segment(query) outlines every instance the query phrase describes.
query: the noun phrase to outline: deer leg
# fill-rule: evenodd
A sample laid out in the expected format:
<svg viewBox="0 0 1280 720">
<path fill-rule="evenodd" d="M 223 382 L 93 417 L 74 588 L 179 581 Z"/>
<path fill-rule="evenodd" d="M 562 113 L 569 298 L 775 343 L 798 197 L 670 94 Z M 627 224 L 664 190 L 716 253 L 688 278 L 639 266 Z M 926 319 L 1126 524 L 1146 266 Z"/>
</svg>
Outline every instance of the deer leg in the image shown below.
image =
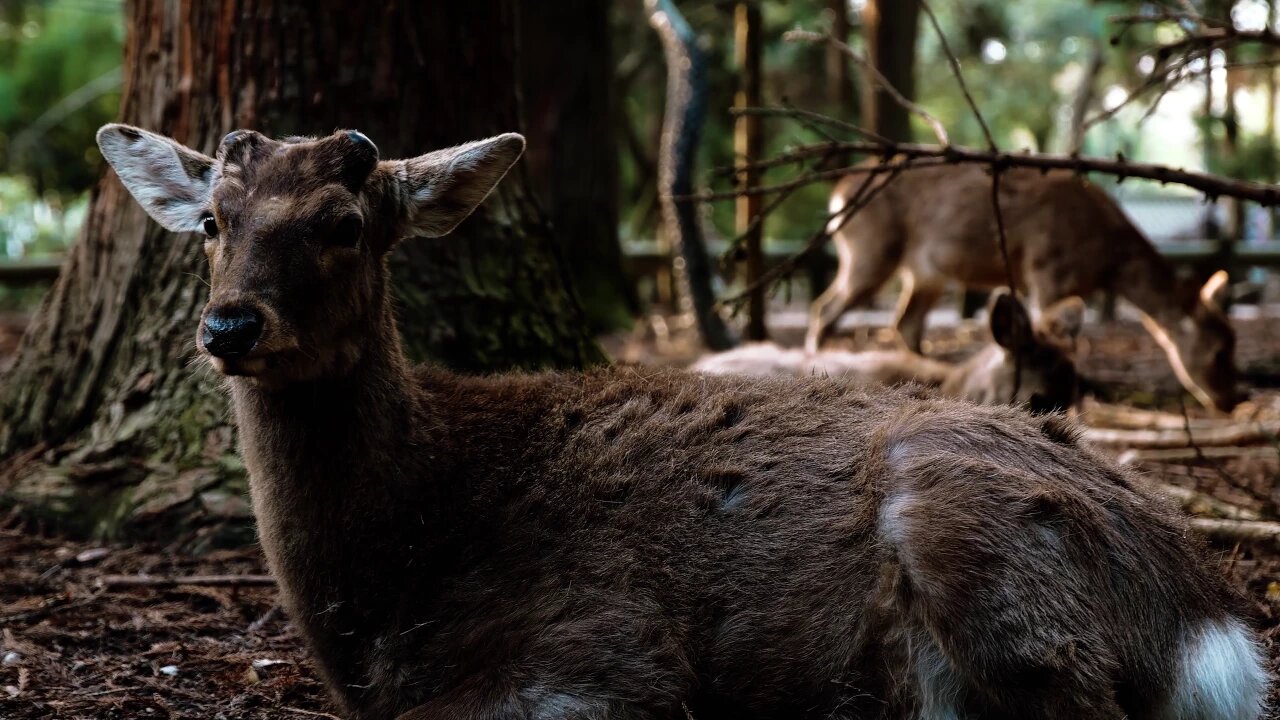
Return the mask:
<svg viewBox="0 0 1280 720">
<path fill-rule="evenodd" d="M 903 284 L 903 291 L 899 298 L 895 326 L 900 339 L 907 349 L 920 354 L 927 315 L 941 295 L 941 288 L 931 284 L 921 284 L 910 270 L 902 272 Z"/>
<path fill-rule="evenodd" d="M 880 256 L 868 256 L 864 254 L 854 254 L 853 241 L 843 237 L 836 237 L 836 243 L 839 265 L 832 285 L 813 302 L 810 309 L 805 344 L 806 353 L 814 353 L 842 315 L 851 308 L 869 302 L 892 273 L 897 263 Z"/>
</svg>

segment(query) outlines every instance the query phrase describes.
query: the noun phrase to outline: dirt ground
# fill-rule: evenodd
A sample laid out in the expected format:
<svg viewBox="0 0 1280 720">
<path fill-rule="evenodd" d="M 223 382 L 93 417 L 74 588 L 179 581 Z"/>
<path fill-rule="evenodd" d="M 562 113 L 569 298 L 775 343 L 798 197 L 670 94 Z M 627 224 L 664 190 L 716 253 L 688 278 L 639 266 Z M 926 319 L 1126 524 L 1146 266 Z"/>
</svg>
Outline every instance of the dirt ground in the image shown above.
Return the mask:
<svg viewBox="0 0 1280 720">
<path fill-rule="evenodd" d="M 277 605 L 273 587 L 258 585 L 150 587 L 103 584 L 116 576 L 256 575 L 266 572 L 256 547 L 189 554 L 182 547 L 100 545 L 44 536 L 12 515 L 0 521 L 0 719 L 55 718 L 285 718 L 336 717 L 305 651 Z M 1135 324 L 1092 325 L 1080 344 L 1082 370 L 1109 400 L 1179 411 L 1176 384 L 1154 344 Z M 1202 492 L 1274 521 L 1280 501 L 1280 447 L 1274 456 L 1147 463 L 1138 467 L 1150 479 Z M 1280 671 L 1280 543 L 1266 542 L 1214 544 L 1223 571 L 1249 600 L 1274 673 Z M 1280 361 L 1280 317 L 1239 321 L 1239 361 L 1255 391 L 1237 417 L 1280 419 Z M 686 334 L 667 325 L 660 333 L 649 328 L 606 340 L 607 349 L 623 360 L 680 364 L 694 355 Z M 962 355 L 982 336 L 979 329 L 964 327 L 931 331 L 932 352 L 944 356 Z M 1280 691 L 1273 689 L 1273 705 L 1280 708 Z"/>
</svg>

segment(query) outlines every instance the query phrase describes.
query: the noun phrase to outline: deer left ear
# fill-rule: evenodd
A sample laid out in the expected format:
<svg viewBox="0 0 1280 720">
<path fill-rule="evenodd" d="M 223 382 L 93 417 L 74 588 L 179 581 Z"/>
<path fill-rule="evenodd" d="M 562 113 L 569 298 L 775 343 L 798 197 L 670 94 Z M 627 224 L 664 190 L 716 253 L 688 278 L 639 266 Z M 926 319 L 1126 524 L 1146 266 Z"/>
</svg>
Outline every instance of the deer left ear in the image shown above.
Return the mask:
<svg viewBox="0 0 1280 720">
<path fill-rule="evenodd" d="M 393 172 L 401 182 L 402 222 L 400 237 L 439 237 L 449 233 L 473 212 L 520 157 L 525 147 L 524 137 L 513 132 L 395 162 Z"/>
<path fill-rule="evenodd" d="M 1215 308 L 1222 308 L 1225 303 L 1229 289 L 1229 278 L 1226 270 L 1218 270 L 1207 280 L 1200 290 L 1200 298 L 1206 304 Z"/>
<path fill-rule="evenodd" d="M 1025 308 L 1008 289 L 1002 288 L 993 292 L 988 308 L 989 322 L 992 336 L 996 343 L 1010 351 L 1018 351 L 1033 340 L 1031 318 Z"/>
</svg>

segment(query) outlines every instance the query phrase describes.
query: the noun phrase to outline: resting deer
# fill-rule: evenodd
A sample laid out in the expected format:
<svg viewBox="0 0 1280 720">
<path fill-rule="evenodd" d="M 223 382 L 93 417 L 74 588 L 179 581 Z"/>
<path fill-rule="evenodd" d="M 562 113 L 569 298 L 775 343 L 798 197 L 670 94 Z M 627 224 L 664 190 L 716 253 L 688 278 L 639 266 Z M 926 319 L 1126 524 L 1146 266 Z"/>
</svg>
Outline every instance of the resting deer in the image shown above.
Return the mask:
<svg viewBox="0 0 1280 720">
<path fill-rule="evenodd" d="M 1002 173 L 1000 199 L 1014 281 L 1027 292 L 1034 312 L 1064 298 L 1105 289 L 1132 302 L 1143 314 L 1144 325 L 1162 347 L 1180 383 L 1206 407 L 1229 411 L 1237 402 L 1233 332 L 1218 298 L 1227 289 L 1226 272 L 1217 272 L 1202 287 L 1180 283 L 1171 267 L 1103 190 L 1069 173 L 1014 169 Z M 813 353 L 838 319 L 849 308 L 869 302 L 882 285 L 900 268 L 903 282 L 895 324 L 907 348 L 919 353 L 926 315 L 951 280 L 972 288 L 1004 285 L 1008 278 L 998 244 L 991 195 L 991 179 L 984 166 L 946 165 L 909 170 L 890 183 L 841 228 L 832 227 L 839 263 L 834 283 L 811 305 L 805 348 Z M 863 180 L 852 175 L 836 183 L 830 211 L 839 213 Z"/>
<path fill-rule="evenodd" d="M 388 251 L 405 238 L 445 236 L 479 204 L 522 153 L 523 139 L 511 133 L 405 160 L 381 161 L 373 142 L 357 132 L 279 141 L 245 130 L 228 135 L 212 158 L 136 127 L 108 125 L 98 133 L 99 147 L 135 198 L 168 230 L 203 233 L 211 270 L 209 298 L 196 333 L 198 348 L 228 380 L 260 538 L 286 607 L 344 713 L 356 719 L 767 718 L 1257 718 L 1267 682 L 1252 635 L 1239 618 L 1239 603 L 1177 514 L 1109 461 L 1080 446 L 1068 420 L 890 390 L 863 391 L 830 380 L 717 378 L 676 371 L 611 368 L 586 372 L 466 376 L 404 360 L 388 293 Z"/>
<path fill-rule="evenodd" d="M 800 349 L 786 349 L 770 343 L 752 344 L 703 357 L 690 368 L 700 373 L 761 376 L 778 375 L 788 376 L 822 375 L 863 384 L 899 385 L 913 383 L 938 388 L 941 394 L 984 404 L 1014 404 L 1027 406 L 1033 413 L 1065 410 L 1077 401 L 1078 381 L 1071 353 L 1083 319 L 1084 301 L 1077 297 L 1062 300 L 1046 309 L 1034 326 L 1024 306 L 1009 292 L 997 289 L 988 305 L 989 328 L 992 340 L 960 364 L 947 363 L 904 350 L 850 352 L 826 349 L 811 355 Z"/>
</svg>

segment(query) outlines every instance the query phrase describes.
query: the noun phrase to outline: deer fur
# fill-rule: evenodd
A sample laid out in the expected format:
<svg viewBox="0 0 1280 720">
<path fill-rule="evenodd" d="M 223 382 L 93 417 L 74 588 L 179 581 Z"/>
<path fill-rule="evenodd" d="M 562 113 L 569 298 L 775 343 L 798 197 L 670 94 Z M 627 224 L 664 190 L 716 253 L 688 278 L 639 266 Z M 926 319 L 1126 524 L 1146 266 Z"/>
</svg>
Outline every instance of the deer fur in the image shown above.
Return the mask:
<svg viewBox="0 0 1280 720">
<path fill-rule="evenodd" d="M 864 390 L 822 378 L 746 379 L 628 368 L 466 377 L 430 365 L 411 367 L 402 353 L 387 289 L 387 253 L 405 236 L 446 233 L 479 203 L 518 157 L 523 139 L 508 134 L 404 161 L 378 161 L 372 143 L 357 133 L 278 141 L 245 131 L 230 136 L 213 159 L 138 128 L 109 124 L 98 135 L 105 156 L 146 210 L 173 230 L 206 229 L 212 284 L 196 342 L 228 380 L 263 550 L 278 581 L 284 604 L 347 718 L 368 719 L 837 718 L 1257 718 L 1266 678 L 1235 598 L 1171 506 L 1148 495 L 1114 464 L 1082 446 L 1065 419 L 945 400 L 920 391 Z M 210 349 L 208 324 L 230 304 L 261 317 L 260 337 L 246 353 Z M 188 193 L 170 204 L 166 188 Z"/>
<path fill-rule="evenodd" d="M 1180 383 L 1206 407 L 1229 411 L 1238 401 L 1234 360 L 1235 335 L 1220 305 L 1228 284 L 1225 272 L 1219 271 L 1202 286 L 1179 282 L 1173 269 L 1104 191 L 1071 173 L 1013 169 L 1001 173 L 1000 200 L 1014 282 L 1028 294 L 1034 314 L 1065 297 L 1107 291 L 1128 300 L 1143 313 L 1144 325 L 1162 347 Z M 830 227 L 840 263 L 833 284 L 812 303 L 805 348 L 814 353 L 843 312 L 867 302 L 896 271 L 904 279 L 895 324 L 907 348 L 919 352 L 927 313 L 950 282 L 983 289 L 1008 283 L 1008 277 L 998 242 L 991 195 L 992 180 L 984 166 L 944 165 L 908 170 L 887 185 L 847 223 Z M 835 185 L 830 206 L 833 213 L 841 210 L 862 182 L 860 176 L 848 176 Z"/>
<path fill-rule="evenodd" d="M 910 382 L 939 389 L 940 394 L 984 404 L 1008 403 L 1026 406 L 1034 412 L 1062 411 L 1078 400 L 1078 380 L 1071 354 L 1083 320 L 1084 302 L 1078 297 L 1067 298 L 1046 309 L 1034 326 L 1025 308 L 1011 293 L 997 289 L 988 305 L 988 325 L 992 339 L 962 363 L 948 363 L 905 350 L 877 350 L 863 351 L 821 350 L 811 355 L 800 349 L 786 349 L 771 343 L 756 343 L 703 357 L 690 368 L 696 372 L 760 376 L 777 375 L 789 376 L 822 375 L 862 384 L 901 385 Z"/>
</svg>

